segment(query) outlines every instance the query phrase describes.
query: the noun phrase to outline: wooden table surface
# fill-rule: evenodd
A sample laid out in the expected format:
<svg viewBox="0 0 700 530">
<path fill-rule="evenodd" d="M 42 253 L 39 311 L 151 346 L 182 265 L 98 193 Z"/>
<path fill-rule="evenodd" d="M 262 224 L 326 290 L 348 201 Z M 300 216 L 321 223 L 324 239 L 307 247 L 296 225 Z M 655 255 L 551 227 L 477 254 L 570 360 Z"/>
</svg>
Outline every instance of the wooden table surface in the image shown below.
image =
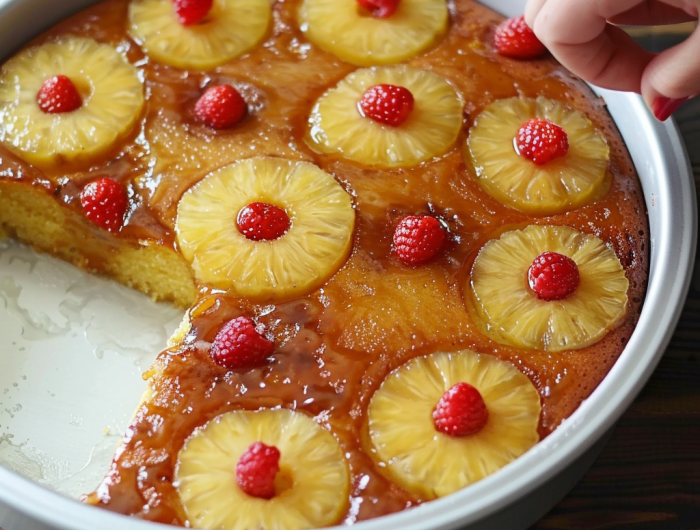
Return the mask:
<svg viewBox="0 0 700 530">
<path fill-rule="evenodd" d="M 588 530 L 700 530 L 700 269 L 697 258 L 693 281 L 680 321 L 667 350 L 650 380 L 628 411 L 622 417 L 605 449 L 584 478 L 566 498 L 531 529 Z M 696 185 L 700 190 L 700 101 L 690 101 L 675 116 L 684 138 L 692 162 Z"/>
</svg>

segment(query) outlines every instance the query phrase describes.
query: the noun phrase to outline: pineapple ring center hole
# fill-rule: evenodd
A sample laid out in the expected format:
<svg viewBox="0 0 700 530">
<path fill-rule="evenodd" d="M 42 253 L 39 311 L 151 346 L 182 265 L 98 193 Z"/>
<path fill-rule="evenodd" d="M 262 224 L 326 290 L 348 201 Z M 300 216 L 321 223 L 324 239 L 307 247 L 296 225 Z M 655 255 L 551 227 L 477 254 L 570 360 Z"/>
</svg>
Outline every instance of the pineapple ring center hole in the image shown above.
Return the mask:
<svg viewBox="0 0 700 530">
<path fill-rule="evenodd" d="M 90 100 L 94 92 L 94 86 L 90 79 L 86 77 L 80 76 L 68 76 L 71 81 L 75 87 L 82 101 L 82 106 L 86 106 Z"/>
<path fill-rule="evenodd" d="M 81 76 L 65 76 L 68 77 L 75 87 L 82 100 L 82 104 L 86 105 L 92 96 L 94 92 L 94 87 L 89 78 Z"/>
<path fill-rule="evenodd" d="M 239 231 L 243 236 L 252 241 L 269 241 L 278 239 L 287 233 L 291 227 L 291 220 L 290 216 L 284 208 L 267 202 L 252 202 L 240 209 L 236 216 L 236 225 Z"/>
<path fill-rule="evenodd" d="M 544 165 L 554 159 L 566 156 L 569 150 L 569 144 L 568 135 L 565 129 L 559 125 L 549 120 L 540 118 L 532 118 L 522 124 L 513 138 L 513 147 L 517 155 L 540 166 Z"/>
<path fill-rule="evenodd" d="M 90 79 L 86 77 L 78 75 L 79 76 L 67 75 L 58 73 L 47 77 L 42 84 L 39 90 L 37 90 L 37 94 L 40 94 L 47 82 L 52 79 L 58 77 L 64 77 L 68 79 L 76 89 L 81 101 L 81 107 L 87 105 L 94 92 L 94 86 Z"/>
<path fill-rule="evenodd" d="M 373 11 L 364 7 L 360 4 L 358 2 L 357 7 L 357 13 L 360 18 L 376 18 L 376 16 Z"/>
<path fill-rule="evenodd" d="M 199 29 L 205 26 L 207 26 L 214 22 L 221 17 L 222 8 L 218 4 L 215 0 L 207 13 L 198 21 L 185 27 L 191 30 Z M 207 30 L 209 28 L 204 28 Z"/>
<path fill-rule="evenodd" d="M 547 302 L 565 299 L 578 289 L 580 282 L 580 274 L 576 262 L 567 256 L 553 251 L 545 251 L 537 256 L 527 270 L 526 279 L 528 287 L 539 299 Z"/>
<path fill-rule="evenodd" d="M 210 11 L 199 20 L 191 24 L 186 25 L 182 24 L 182 25 L 189 30 L 194 30 L 202 28 L 209 25 L 216 20 L 216 17 L 212 15 L 213 7 Z"/>
<path fill-rule="evenodd" d="M 390 18 L 398 8 L 399 0 L 356 0 L 357 14 L 360 18 L 376 18 L 383 19 Z"/>
<path fill-rule="evenodd" d="M 280 469 L 275 476 L 274 481 L 275 496 L 280 496 L 285 492 L 292 489 L 294 485 L 294 481 L 292 472 L 287 466 L 280 465 Z"/>
<path fill-rule="evenodd" d="M 82 99 L 85 105 L 91 97 L 94 91 L 92 83 L 88 79 L 80 77 L 70 78 L 76 88 Z"/>
</svg>

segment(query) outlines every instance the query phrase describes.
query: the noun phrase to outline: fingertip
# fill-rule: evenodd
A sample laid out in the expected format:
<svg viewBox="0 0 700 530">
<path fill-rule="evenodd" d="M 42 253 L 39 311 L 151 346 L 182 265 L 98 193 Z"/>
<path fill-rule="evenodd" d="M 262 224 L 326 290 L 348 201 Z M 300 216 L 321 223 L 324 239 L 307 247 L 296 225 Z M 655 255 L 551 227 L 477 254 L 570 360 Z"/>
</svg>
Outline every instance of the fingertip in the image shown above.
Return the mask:
<svg viewBox="0 0 700 530">
<path fill-rule="evenodd" d="M 526 4 L 524 12 L 525 20 L 528 26 L 537 34 L 535 27 L 537 25 L 541 25 L 538 20 L 542 11 L 546 4 L 548 0 L 528 0 Z"/>
<path fill-rule="evenodd" d="M 663 122 L 667 120 L 686 102 L 698 96 L 697 92 L 689 96 L 676 97 L 666 96 L 653 86 L 649 79 L 648 68 L 642 79 L 642 96 L 647 106 L 657 120 Z"/>
<path fill-rule="evenodd" d="M 643 73 L 641 82 L 642 94 L 647 105 L 656 118 L 661 121 L 665 121 L 687 101 L 696 97 L 700 92 L 700 64 L 697 60 L 697 50 L 700 45 L 700 31 L 696 30 L 690 37 L 681 43 L 659 54 L 648 64 Z"/>
<path fill-rule="evenodd" d="M 650 109 L 657 120 L 663 122 L 670 118 L 682 105 L 684 103 L 690 100 L 694 96 L 682 98 L 670 98 L 665 96 L 657 95 L 651 101 L 651 103 L 647 103 Z"/>
<path fill-rule="evenodd" d="M 537 16 L 542 7 L 544 0 L 528 0 L 524 12 L 525 21 L 530 28 L 534 30 L 534 27 Z"/>
</svg>

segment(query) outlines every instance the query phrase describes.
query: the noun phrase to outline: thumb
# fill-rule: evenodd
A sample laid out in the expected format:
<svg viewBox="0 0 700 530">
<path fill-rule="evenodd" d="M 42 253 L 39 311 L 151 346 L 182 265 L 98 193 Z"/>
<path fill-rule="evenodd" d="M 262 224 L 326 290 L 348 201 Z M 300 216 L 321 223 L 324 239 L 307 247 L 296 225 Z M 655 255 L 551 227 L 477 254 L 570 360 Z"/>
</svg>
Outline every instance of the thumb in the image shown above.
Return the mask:
<svg viewBox="0 0 700 530">
<path fill-rule="evenodd" d="M 659 54 L 646 67 L 642 76 L 642 94 L 647 104 L 659 121 L 664 121 L 679 108 L 682 103 L 694 97 L 700 93 L 700 30 L 696 29 L 684 42 Z"/>
</svg>

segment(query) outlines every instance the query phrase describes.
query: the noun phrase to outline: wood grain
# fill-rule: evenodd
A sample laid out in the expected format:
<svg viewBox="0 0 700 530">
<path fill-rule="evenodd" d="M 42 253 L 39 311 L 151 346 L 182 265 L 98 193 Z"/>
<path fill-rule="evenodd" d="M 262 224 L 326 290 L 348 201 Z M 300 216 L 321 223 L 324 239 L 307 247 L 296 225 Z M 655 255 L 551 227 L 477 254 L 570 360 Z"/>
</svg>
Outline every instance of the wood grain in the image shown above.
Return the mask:
<svg viewBox="0 0 700 530">
<path fill-rule="evenodd" d="M 618 424 L 609 443 L 586 476 L 564 500 L 532 528 L 579 530 L 585 529 L 686 530 L 700 529 L 700 363 L 697 356 L 690 355 L 685 358 L 664 357 L 649 383 Z"/>
</svg>

